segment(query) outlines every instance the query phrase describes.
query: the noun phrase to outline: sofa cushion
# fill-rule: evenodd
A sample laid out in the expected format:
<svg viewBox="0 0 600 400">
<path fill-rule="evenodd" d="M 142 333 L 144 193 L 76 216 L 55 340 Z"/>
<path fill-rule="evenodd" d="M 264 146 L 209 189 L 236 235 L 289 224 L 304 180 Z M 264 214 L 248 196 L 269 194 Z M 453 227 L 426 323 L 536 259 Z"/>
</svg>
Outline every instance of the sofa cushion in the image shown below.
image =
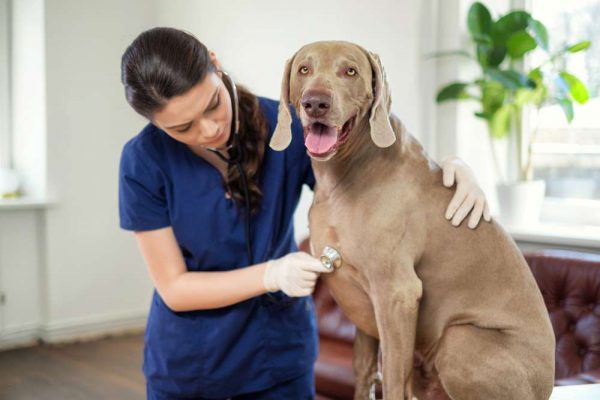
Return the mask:
<svg viewBox="0 0 600 400">
<path fill-rule="evenodd" d="M 560 379 L 574 376 L 600 367 L 600 255 L 560 250 L 547 250 L 542 252 L 530 253 L 525 255 L 542 293 L 556 337 L 556 378 Z"/>
</svg>

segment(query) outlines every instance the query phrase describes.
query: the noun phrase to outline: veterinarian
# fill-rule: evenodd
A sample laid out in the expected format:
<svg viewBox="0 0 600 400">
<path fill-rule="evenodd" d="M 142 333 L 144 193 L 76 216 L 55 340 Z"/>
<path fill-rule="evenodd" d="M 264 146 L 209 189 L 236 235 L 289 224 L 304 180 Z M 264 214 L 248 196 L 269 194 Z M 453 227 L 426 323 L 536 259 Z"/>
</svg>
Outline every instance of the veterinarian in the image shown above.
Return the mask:
<svg viewBox="0 0 600 400">
<path fill-rule="evenodd" d="M 294 239 L 293 216 L 304 184 L 314 187 L 314 177 L 304 145 L 302 128 L 298 119 L 294 118 L 292 143 L 285 152 L 275 152 L 267 146 L 276 123 L 278 102 L 256 96 L 234 83 L 223 71 L 214 54 L 190 34 L 170 28 L 156 28 L 140 34 L 123 54 L 121 72 L 127 100 L 134 110 L 150 121 L 144 129 L 124 145 L 120 161 L 119 182 L 120 227 L 133 231 L 155 287 L 145 334 L 143 371 L 146 378 L 148 399 L 309 399 L 314 397 L 313 365 L 317 356 L 317 335 L 314 305 L 310 295 L 320 273 L 329 272 L 316 258 L 298 250 Z M 457 191 L 445 216 L 456 225 L 470 212 L 469 226 L 475 227 L 484 213 L 488 214 L 485 198 L 468 167 L 459 159 L 443 163 L 445 185 L 452 186 L 456 179 Z"/>
</svg>

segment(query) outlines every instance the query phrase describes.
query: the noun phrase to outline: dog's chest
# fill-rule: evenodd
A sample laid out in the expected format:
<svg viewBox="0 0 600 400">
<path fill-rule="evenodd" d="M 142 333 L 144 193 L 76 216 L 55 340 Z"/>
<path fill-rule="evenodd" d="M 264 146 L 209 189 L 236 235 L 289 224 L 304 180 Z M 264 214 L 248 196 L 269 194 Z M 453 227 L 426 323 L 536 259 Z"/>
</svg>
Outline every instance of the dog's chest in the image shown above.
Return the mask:
<svg viewBox="0 0 600 400">
<path fill-rule="evenodd" d="M 322 252 L 325 246 L 332 247 L 345 256 L 344 259 L 349 262 L 353 255 L 351 250 L 352 246 L 352 235 L 347 234 L 348 230 L 352 228 L 348 222 L 351 217 L 352 211 L 349 207 L 345 207 L 343 202 L 334 203 L 326 200 L 324 201 L 315 201 L 312 205 L 309 212 L 309 223 L 311 247 L 314 256 L 319 256 Z"/>
<path fill-rule="evenodd" d="M 342 204 L 323 201 L 316 201 L 312 206 L 309 213 L 311 253 L 318 258 L 326 245 L 332 247 L 339 252 L 343 260 L 342 267 L 329 274 L 321 275 L 330 292 L 344 312 L 360 329 L 375 337 L 378 336 L 372 304 L 367 291 L 369 286 L 364 268 L 366 264 L 360 260 L 364 251 L 364 246 L 359 244 L 361 236 L 361 232 L 353 232 L 350 222 L 354 214 Z"/>
</svg>

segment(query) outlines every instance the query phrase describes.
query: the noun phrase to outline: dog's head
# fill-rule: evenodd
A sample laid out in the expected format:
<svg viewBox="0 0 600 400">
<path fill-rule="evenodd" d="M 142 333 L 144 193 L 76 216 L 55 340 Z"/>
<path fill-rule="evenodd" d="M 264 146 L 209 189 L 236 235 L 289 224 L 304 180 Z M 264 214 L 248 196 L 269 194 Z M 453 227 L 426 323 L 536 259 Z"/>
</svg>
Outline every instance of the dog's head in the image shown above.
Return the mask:
<svg viewBox="0 0 600 400">
<path fill-rule="evenodd" d="M 327 160 L 333 157 L 353 133 L 353 128 L 368 117 L 371 138 L 378 147 L 387 147 L 394 143 L 396 138 L 389 121 L 391 99 L 384 71 L 378 56 L 354 44 L 346 42 L 315 42 L 302 47 L 286 64 L 282 84 L 277 127 L 269 145 L 276 150 L 284 150 L 289 144 L 291 139 L 289 103 L 293 104 L 303 125 L 305 142 L 309 155 L 318 160 Z"/>
</svg>

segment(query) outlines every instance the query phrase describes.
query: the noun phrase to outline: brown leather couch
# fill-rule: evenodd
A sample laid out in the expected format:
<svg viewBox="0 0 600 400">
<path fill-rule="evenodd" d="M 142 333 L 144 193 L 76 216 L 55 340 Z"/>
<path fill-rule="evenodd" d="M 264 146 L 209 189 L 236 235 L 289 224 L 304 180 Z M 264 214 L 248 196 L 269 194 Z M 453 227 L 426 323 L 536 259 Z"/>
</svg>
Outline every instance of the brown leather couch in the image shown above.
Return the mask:
<svg viewBox="0 0 600 400">
<path fill-rule="evenodd" d="M 548 250 L 525 255 L 543 295 L 557 339 L 556 358 L 556 385 L 567 385 L 589 383 L 600 383 L 600 255 L 570 251 Z M 314 295 L 317 314 L 320 340 L 320 353 L 315 369 L 316 387 L 319 399 L 352 399 L 354 388 L 354 377 L 352 367 L 352 345 L 355 333 L 355 327 L 342 313 L 324 285 L 317 285 Z"/>
</svg>

